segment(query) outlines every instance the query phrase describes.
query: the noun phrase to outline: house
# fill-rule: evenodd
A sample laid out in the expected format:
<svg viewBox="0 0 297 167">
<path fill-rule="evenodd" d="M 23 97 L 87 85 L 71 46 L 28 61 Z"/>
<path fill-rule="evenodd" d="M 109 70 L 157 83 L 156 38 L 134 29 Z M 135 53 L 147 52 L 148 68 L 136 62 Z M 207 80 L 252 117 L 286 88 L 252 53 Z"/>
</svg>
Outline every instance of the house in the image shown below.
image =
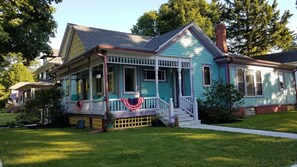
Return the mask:
<svg viewBox="0 0 297 167">
<path fill-rule="evenodd" d="M 18 107 L 22 106 L 27 100 L 33 96 L 35 90 L 38 89 L 44 89 L 52 87 L 55 85 L 53 77 L 50 77 L 50 73 L 49 72 L 55 67 L 63 63 L 61 57 L 58 57 L 58 50 L 54 49 L 53 50 L 54 54 L 52 56 L 44 55 L 40 57 L 40 60 L 42 60 L 43 64 L 32 73 L 37 76 L 37 82 L 20 82 L 14 85 L 9 88 L 11 91 L 11 97 L 15 106 Z"/>
<path fill-rule="evenodd" d="M 68 24 L 63 38 L 59 54 L 63 60 L 63 64 L 59 66 L 52 71 L 58 81 L 62 83 L 65 94 L 63 101 L 66 110 L 69 114 L 70 123 L 75 125 L 78 120 L 85 120 L 88 126 L 95 128 L 102 128 L 105 110 L 110 110 L 116 117 L 115 128 L 123 128 L 145 126 L 149 126 L 154 115 L 159 114 L 164 123 L 172 123 L 177 115 L 180 125 L 193 124 L 199 124 L 196 98 L 201 96 L 205 89 L 211 85 L 214 80 L 222 80 L 227 83 L 234 84 L 244 95 L 246 114 L 256 114 L 284 109 L 296 101 L 293 71 L 296 66 L 254 59 L 245 56 L 231 55 L 227 53 L 226 40 L 226 30 L 224 25 L 220 23 L 216 30 L 217 41 L 215 45 L 195 23 L 190 23 L 165 34 L 155 37 L 148 37 L 72 24 Z"/>
<path fill-rule="evenodd" d="M 256 59 L 271 61 L 280 63 L 292 65 L 297 66 L 297 50 L 290 50 L 292 51 L 287 51 L 281 52 L 270 54 L 253 57 Z M 295 69 L 295 84 L 297 80 L 297 73 Z"/>
</svg>

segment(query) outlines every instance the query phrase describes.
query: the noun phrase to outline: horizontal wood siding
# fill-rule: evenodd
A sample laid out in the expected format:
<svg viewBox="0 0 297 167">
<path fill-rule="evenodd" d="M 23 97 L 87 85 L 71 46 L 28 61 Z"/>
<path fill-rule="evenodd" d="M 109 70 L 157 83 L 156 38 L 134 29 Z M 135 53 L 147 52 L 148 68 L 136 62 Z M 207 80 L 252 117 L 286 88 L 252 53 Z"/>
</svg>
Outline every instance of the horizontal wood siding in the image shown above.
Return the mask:
<svg viewBox="0 0 297 167">
<path fill-rule="evenodd" d="M 73 36 L 69 51 L 68 60 L 66 61 L 68 61 L 76 57 L 85 52 L 86 52 L 86 51 L 76 32 L 75 32 Z"/>
<path fill-rule="evenodd" d="M 236 65 L 232 65 L 230 68 L 230 79 L 231 83 L 235 85 L 237 88 L 236 71 L 237 67 L 248 68 L 253 70 L 257 70 L 258 69 L 261 71 L 262 81 L 263 96 L 248 97 L 244 97 L 244 107 L 257 106 L 275 105 L 286 104 L 291 104 L 295 103 L 295 94 L 293 78 L 293 73 L 286 71 L 280 71 L 277 69 L 270 68 L 266 67 L 248 66 Z M 280 72 L 284 72 L 285 85 L 285 89 L 284 90 L 280 90 L 279 86 L 278 73 Z"/>
<path fill-rule="evenodd" d="M 203 85 L 202 70 L 202 66 L 205 65 L 210 65 L 211 67 L 211 80 L 217 80 L 219 79 L 218 74 L 219 68 L 218 70 L 218 65 L 214 60 L 214 58 L 212 54 L 200 43 L 198 39 L 193 36 L 193 34 L 187 30 L 184 35 L 161 53 L 160 54 L 161 56 L 182 57 L 192 57 L 194 71 L 193 72 L 194 92 L 194 96 L 199 97 L 201 97 L 201 94 L 205 91 Z"/>
</svg>

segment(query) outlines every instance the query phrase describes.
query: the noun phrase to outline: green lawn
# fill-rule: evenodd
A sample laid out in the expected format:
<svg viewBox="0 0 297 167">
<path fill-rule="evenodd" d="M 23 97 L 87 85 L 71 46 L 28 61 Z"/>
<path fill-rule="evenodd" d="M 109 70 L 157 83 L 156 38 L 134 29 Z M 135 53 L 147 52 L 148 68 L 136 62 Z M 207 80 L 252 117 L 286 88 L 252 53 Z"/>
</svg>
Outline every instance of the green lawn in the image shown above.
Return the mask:
<svg viewBox="0 0 297 167">
<path fill-rule="evenodd" d="M 219 125 L 234 127 L 246 128 L 255 129 L 265 130 L 286 132 L 297 133 L 297 111 L 293 111 L 289 112 L 283 112 L 267 114 L 251 116 L 245 118 L 238 122 L 225 124 L 221 124 Z"/>
<path fill-rule="evenodd" d="M 17 115 L 16 113 L 0 113 L 0 126 L 6 126 L 7 124 L 7 122 L 16 121 L 15 119 Z"/>
<path fill-rule="evenodd" d="M 275 138 L 253 135 L 212 131 L 206 130 L 171 128 L 141 128 L 118 131 L 106 133 L 90 134 L 84 130 L 78 130 L 74 128 L 65 128 L 63 129 L 40 129 L 36 130 L 26 129 L 4 129 L 0 130 L 0 156 L 5 167 L 52 167 L 56 166 L 63 167 L 80 167 L 84 166 L 93 167 L 132 167 L 136 166 L 147 167 L 157 166 L 162 167 L 189 166 L 197 167 L 198 166 L 236 166 L 270 166 L 289 166 L 297 163 L 297 140 Z"/>
</svg>

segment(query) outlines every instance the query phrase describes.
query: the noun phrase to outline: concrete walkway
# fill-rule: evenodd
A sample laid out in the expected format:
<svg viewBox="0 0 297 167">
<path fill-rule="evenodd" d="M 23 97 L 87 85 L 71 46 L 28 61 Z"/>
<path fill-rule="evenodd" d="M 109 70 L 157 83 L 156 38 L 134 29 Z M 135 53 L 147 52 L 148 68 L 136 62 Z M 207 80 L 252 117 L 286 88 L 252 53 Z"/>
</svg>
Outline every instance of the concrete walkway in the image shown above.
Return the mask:
<svg viewBox="0 0 297 167">
<path fill-rule="evenodd" d="M 3 167 L 1 159 L 0 160 L 0 167 Z"/>
<path fill-rule="evenodd" d="M 267 136 L 275 137 L 286 138 L 293 139 L 297 139 L 297 134 L 281 132 L 269 131 L 259 130 L 247 129 L 239 128 L 227 127 L 221 126 L 207 125 L 202 124 L 198 125 L 194 125 L 186 126 L 181 126 L 184 128 L 204 129 L 220 131 L 233 132 L 249 134 L 253 134 Z"/>
</svg>

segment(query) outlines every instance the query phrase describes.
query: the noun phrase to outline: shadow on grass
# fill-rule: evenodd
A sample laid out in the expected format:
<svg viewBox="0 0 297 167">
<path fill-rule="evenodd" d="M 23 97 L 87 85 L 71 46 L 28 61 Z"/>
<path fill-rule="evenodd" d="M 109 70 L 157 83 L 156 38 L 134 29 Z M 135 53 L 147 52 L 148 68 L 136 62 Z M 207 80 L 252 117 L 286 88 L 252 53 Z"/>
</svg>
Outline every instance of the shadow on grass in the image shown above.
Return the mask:
<svg viewBox="0 0 297 167">
<path fill-rule="evenodd" d="M 132 129 L 108 133 L 90 134 L 84 130 L 79 130 L 72 128 L 65 128 L 63 129 L 40 129 L 36 130 L 28 129 L 9 129 L 0 131 L 0 155 L 5 167 L 11 167 L 40 166 L 44 167 L 57 166 L 67 167 L 90 166 L 110 166 L 114 167 L 121 166 L 189 166 L 287 166 L 297 162 L 297 154 L 295 149 L 297 146 L 297 140 L 273 138 L 251 135 L 203 130 L 172 128 L 148 128 Z"/>
</svg>

